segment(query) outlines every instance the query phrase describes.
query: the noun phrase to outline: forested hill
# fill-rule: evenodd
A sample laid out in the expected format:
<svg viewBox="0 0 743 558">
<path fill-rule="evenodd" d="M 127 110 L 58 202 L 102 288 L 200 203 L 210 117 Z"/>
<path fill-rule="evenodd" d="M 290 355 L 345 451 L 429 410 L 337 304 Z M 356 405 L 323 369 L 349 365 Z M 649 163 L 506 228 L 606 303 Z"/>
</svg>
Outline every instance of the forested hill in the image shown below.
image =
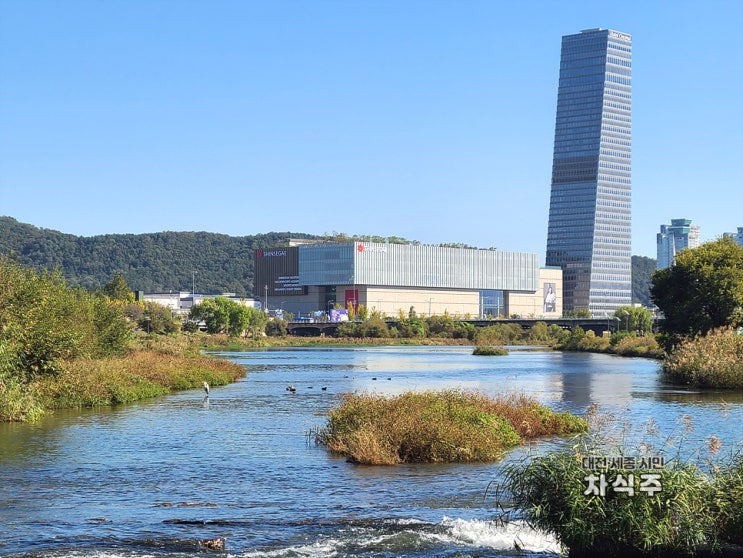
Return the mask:
<svg viewBox="0 0 743 558">
<path fill-rule="evenodd" d="M 207 232 L 166 232 L 143 234 L 116 234 L 87 237 L 81 237 L 21 223 L 10 217 L 0 217 L 0 255 L 10 255 L 21 264 L 41 270 L 59 269 L 70 285 L 92 290 L 102 287 L 118 273 L 122 274 L 132 289 L 148 292 L 192 291 L 192 272 L 196 271 L 195 280 L 196 292 L 214 294 L 232 291 L 240 296 L 253 296 L 253 253 L 255 249 L 285 245 L 289 238 L 337 240 L 359 240 L 398 243 L 419 243 L 396 237 L 350 237 L 336 233 L 331 237 L 288 232 L 271 232 L 257 235 L 237 237 Z M 649 303 L 650 278 L 655 268 L 655 260 L 633 255 L 633 302 Z M 452 247 L 470 247 L 460 244 L 448 244 Z"/>
<path fill-rule="evenodd" d="M 652 276 L 656 269 L 656 260 L 648 257 L 640 256 L 632 256 L 632 303 L 640 303 L 648 307 L 652 306 L 650 295 L 650 289 Z"/>
<path fill-rule="evenodd" d="M 301 233 L 275 232 L 251 236 L 236 237 L 206 232 L 166 232 L 146 234 L 116 234 L 87 237 L 76 236 L 21 223 L 10 217 L 0 217 L 0 255 L 9 255 L 21 264 L 41 270 L 59 269 L 70 285 L 93 290 L 102 287 L 118 273 L 122 274 L 132 289 L 148 292 L 192 291 L 192 272 L 195 271 L 196 292 L 207 293 L 233 292 L 240 296 L 253 295 L 253 250 L 286 244 L 289 238 L 309 239 L 318 237 Z"/>
</svg>

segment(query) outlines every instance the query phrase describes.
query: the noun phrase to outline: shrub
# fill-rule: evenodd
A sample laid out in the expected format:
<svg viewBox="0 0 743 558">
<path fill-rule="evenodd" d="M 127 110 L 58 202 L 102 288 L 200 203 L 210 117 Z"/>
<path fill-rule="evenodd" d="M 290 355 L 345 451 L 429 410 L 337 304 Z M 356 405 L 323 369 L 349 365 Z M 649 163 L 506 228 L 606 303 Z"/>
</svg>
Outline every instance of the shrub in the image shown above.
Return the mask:
<svg viewBox="0 0 743 558">
<path fill-rule="evenodd" d="M 267 321 L 266 325 L 265 330 L 266 335 L 272 337 L 283 337 L 287 335 L 288 331 L 287 322 L 283 319 L 275 318 Z"/>
<path fill-rule="evenodd" d="M 586 422 L 566 413 L 555 413 L 524 396 L 503 396 L 493 399 L 474 392 L 448 390 L 437 392 L 409 392 L 390 398 L 372 394 L 347 394 L 341 405 L 330 413 L 326 427 L 319 432 L 316 440 L 330 449 L 347 457 L 349 461 L 364 464 L 392 464 L 420 462 L 453 462 L 492 461 L 500 458 L 505 450 L 519 443 L 522 438 L 586 430 Z"/>
<path fill-rule="evenodd" d="M 611 340 L 610 342 L 613 348 L 615 346 L 622 340 L 629 337 L 636 337 L 636 333 L 628 331 L 617 331 L 611 335 Z"/>
<path fill-rule="evenodd" d="M 475 335 L 475 340 L 478 345 L 495 345 L 514 344 L 520 342 L 523 336 L 523 329 L 517 324 L 498 324 L 478 329 Z"/>
<path fill-rule="evenodd" d="M 362 337 L 377 338 L 383 338 L 389 336 L 389 333 L 386 322 L 378 315 L 374 314 L 367 320 L 362 322 L 359 327 L 359 332 Z"/>
<path fill-rule="evenodd" d="M 663 358 L 665 354 L 653 335 L 648 335 L 644 336 L 626 336 L 620 339 L 614 346 L 614 352 L 620 355 L 627 356 L 631 356 L 655 358 Z"/>
</svg>

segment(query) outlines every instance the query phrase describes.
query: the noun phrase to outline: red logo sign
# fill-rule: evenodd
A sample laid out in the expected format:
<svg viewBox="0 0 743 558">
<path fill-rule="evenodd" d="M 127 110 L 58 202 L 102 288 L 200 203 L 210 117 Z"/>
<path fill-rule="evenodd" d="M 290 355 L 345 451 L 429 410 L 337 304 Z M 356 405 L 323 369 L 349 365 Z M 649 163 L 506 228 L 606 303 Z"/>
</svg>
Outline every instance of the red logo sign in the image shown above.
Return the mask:
<svg viewBox="0 0 743 558">
<path fill-rule="evenodd" d="M 359 244 L 357 248 L 357 249 L 359 252 L 363 252 L 364 248 L 365 247 L 361 244 Z"/>
</svg>

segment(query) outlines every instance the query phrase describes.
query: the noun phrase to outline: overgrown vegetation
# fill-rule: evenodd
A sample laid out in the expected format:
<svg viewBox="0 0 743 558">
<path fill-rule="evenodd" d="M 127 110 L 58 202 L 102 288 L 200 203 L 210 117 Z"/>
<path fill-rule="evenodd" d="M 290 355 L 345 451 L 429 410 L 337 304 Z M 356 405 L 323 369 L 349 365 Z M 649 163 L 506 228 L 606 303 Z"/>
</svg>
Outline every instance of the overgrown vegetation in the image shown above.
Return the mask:
<svg viewBox="0 0 743 558">
<path fill-rule="evenodd" d="M 720 443 L 713 436 L 707 443 L 709 454 L 705 467 L 681 459 L 679 448 L 674 456 L 664 456 L 662 449 L 647 451 L 654 445 L 646 440 L 634 448 L 609 444 L 600 431 L 594 430 L 596 414 L 589 412 L 590 434 L 582 436 L 574 447 L 534 457 L 506 466 L 501 496 L 534 527 L 556 536 L 569 552 L 569 556 L 692 556 L 702 552 L 716 554 L 723 544 L 742 544 L 743 537 L 743 456 L 736 454 L 720 461 L 715 457 Z M 663 456 L 663 464 L 642 461 L 647 458 L 657 459 Z"/>
<path fill-rule="evenodd" d="M 134 319 L 126 316 L 133 306 L 128 289 L 120 293 L 114 281 L 105 292 L 93 293 L 68 287 L 59 273 L 37 273 L 6 259 L 0 259 L 0 421 L 31 421 L 40 418 L 47 408 L 105 405 L 126 402 L 162 394 L 172 390 L 198 387 L 204 380 L 219 386 L 245 373 L 241 366 L 199 356 L 182 348 L 163 351 L 145 343 L 135 343 Z M 153 308 L 146 306 L 142 310 L 150 319 L 146 324 L 157 327 Z"/>
<path fill-rule="evenodd" d="M 704 387 L 719 388 L 730 388 L 739 389 L 743 388 L 743 335 L 738 333 L 737 329 L 723 329 L 713 330 L 706 335 L 684 340 L 666 359 L 663 365 L 663 370 L 665 379 L 672 382 Z"/>
<path fill-rule="evenodd" d="M 597 352 L 614 354 L 625 356 L 644 357 L 661 359 L 666 355 L 653 335 L 639 336 L 633 332 L 620 331 L 613 334 L 609 337 L 597 336 L 590 330 L 586 331 L 578 326 L 571 330 L 556 347 L 561 350 L 587 352 Z"/>
<path fill-rule="evenodd" d="M 585 421 L 568 413 L 556 413 L 523 395 L 501 396 L 493 399 L 476 392 L 456 390 L 434 392 L 407 392 L 395 397 L 368 394 L 346 394 L 341 405 L 330 413 L 327 426 L 318 433 L 317 440 L 332 451 L 344 455 L 349 461 L 361 464 L 388 465 L 403 463 L 492 461 L 499 459 L 505 450 L 516 445 L 525 439 L 548 435 L 560 435 L 587 430 Z"/>
</svg>

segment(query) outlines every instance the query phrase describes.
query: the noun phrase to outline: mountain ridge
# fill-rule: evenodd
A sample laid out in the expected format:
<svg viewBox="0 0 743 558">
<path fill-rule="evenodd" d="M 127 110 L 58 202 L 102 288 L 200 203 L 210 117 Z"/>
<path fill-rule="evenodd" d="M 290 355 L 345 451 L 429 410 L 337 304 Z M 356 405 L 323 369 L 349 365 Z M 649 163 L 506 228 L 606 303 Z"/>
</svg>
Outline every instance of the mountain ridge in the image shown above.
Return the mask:
<svg viewBox="0 0 743 558">
<path fill-rule="evenodd" d="M 324 240 L 362 240 L 379 242 L 420 243 L 398 237 L 356 236 L 352 237 L 339 233 L 322 236 L 289 231 L 261 233 L 256 235 L 236 236 L 203 231 L 166 231 L 151 233 L 110 233 L 88 237 L 75 235 L 20 222 L 10 216 L 0 216 L 0 255 L 9 256 L 23 265 L 41 271 L 59 269 L 68 284 L 91 290 L 100 289 L 117 274 L 121 274 L 132 289 L 148 292 L 191 291 L 194 287 L 197 292 L 208 294 L 231 292 L 239 296 L 254 296 L 254 251 L 288 244 L 289 239 Z M 633 302 L 649 303 L 649 285 L 655 260 L 640 256 L 632 256 L 633 280 Z M 461 244 L 452 243 L 445 246 L 475 248 Z"/>
</svg>

